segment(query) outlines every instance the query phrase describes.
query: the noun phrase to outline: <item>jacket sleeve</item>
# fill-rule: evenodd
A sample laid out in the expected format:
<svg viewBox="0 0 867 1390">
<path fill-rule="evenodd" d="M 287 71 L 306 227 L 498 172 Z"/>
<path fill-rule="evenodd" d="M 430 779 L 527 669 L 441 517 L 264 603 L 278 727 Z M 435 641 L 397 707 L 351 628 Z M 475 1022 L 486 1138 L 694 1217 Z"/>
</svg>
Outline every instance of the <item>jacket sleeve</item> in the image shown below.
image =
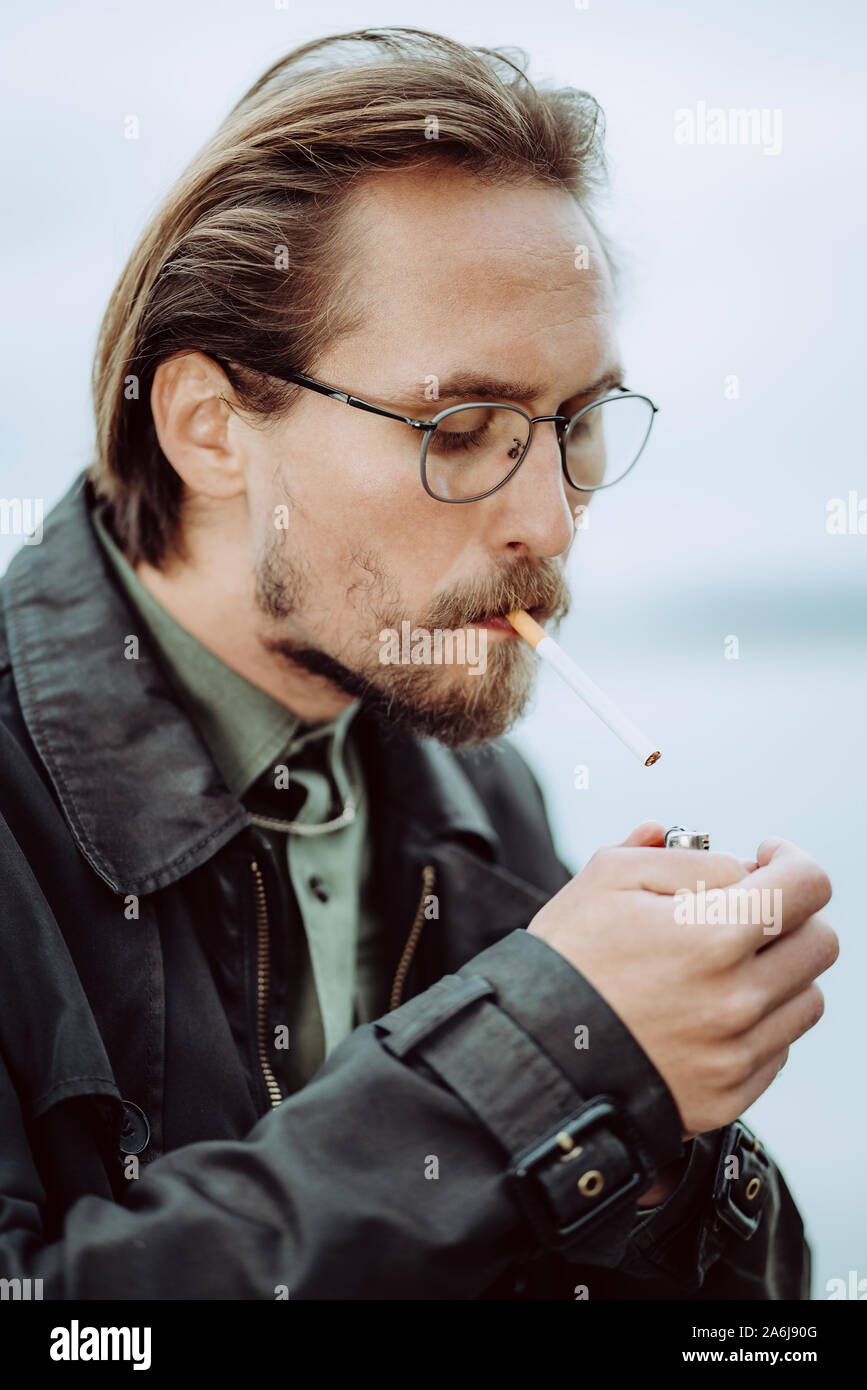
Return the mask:
<svg viewBox="0 0 867 1390">
<path fill-rule="evenodd" d="M 802 1219 L 781 1173 L 742 1120 L 731 1125 L 699 1136 L 690 1145 L 689 1160 L 682 1181 L 666 1201 L 652 1212 L 639 1215 L 621 1266 L 621 1274 L 645 1287 L 642 1296 L 688 1299 L 806 1300 L 810 1298 L 811 1252 L 805 1236 Z"/>
<path fill-rule="evenodd" d="M 122 1204 L 98 1195 L 81 1196 L 68 1211 L 59 1238 L 47 1244 L 42 1235 L 43 1194 L 14 1088 L 6 1078 L 0 1096 L 3 1139 L 0 1166 L 0 1275 L 42 1279 L 45 1299 L 476 1298 L 503 1273 L 544 1250 L 557 1231 L 595 1212 L 592 1231 L 576 1227 L 570 1247 L 614 1268 L 621 1258 L 635 1217 L 634 1196 L 681 1148 L 676 1109 L 664 1083 L 613 1012 L 572 967 L 540 940 L 519 929 L 384 1018 L 354 1030 L 306 1087 L 261 1119 L 244 1141 L 204 1141 L 168 1153 L 146 1167 Z M 566 1165 L 556 1135 L 581 1131 L 578 1161 Z M 574 1046 L 577 1025 L 589 1027 L 590 1049 Z M 590 1104 L 605 1090 L 617 1091 L 616 1105 Z M 541 1142 L 541 1156 L 514 1160 Z M 523 1162 L 525 1177 L 508 1177 Z"/>
<path fill-rule="evenodd" d="M 43 1040 L 12 1035 L 38 1024 L 8 1005 L 0 1025 L 0 1277 L 41 1279 L 48 1299 L 473 1298 L 485 1296 L 499 1279 L 550 1251 L 590 1265 L 625 1297 L 632 1276 L 636 1288 L 696 1287 L 707 1264 L 709 1161 L 696 1140 L 684 1181 L 659 1212 L 636 1225 L 636 1199 L 660 1169 L 682 1156 L 679 1116 L 667 1086 L 629 1031 L 583 976 L 539 938 L 517 929 L 398 1009 L 350 1034 L 306 1087 L 262 1118 L 244 1140 L 203 1142 L 174 1150 L 145 1167 L 117 1203 L 99 1163 L 90 1195 L 72 1200 L 58 1236 L 48 1221 L 43 1154 L 35 1155 L 18 1088 L 18 1064 Z M 710 1276 L 723 1297 L 752 1296 L 765 1277 L 761 1242 L 774 1255 L 800 1224 L 790 1200 L 772 1173 L 777 1205 L 745 1260 L 722 1256 Z M 0 881 L 0 921 L 16 923 L 9 950 L 41 949 L 34 895 L 21 851 L 8 835 Z M 86 1128 L 62 1127 L 70 1171 L 95 1155 Z M 76 1036 L 68 989 L 63 995 L 65 1030 L 50 1040 L 53 1048 Z M 51 1170 L 62 1181 L 64 1155 L 51 1151 Z M 56 1097 L 58 1106 L 84 1103 Z"/>
<path fill-rule="evenodd" d="M 588 1296 L 594 1297 L 594 1287 L 605 1297 L 668 1297 L 686 1299 L 804 1300 L 810 1298 L 811 1256 L 801 1217 L 783 1178 L 754 1135 L 740 1122 L 697 1137 L 683 1154 L 684 1172 L 676 1189 L 662 1205 L 652 1211 L 639 1211 L 617 1272 L 587 1271 Z M 535 824 L 550 826 L 544 794 L 530 765 L 512 748 L 511 776 L 525 778 L 523 801 L 536 804 Z M 571 1299 L 577 1282 L 574 1265 L 568 1278 L 559 1281 Z M 581 870 L 556 859 L 564 883 Z"/>
</svg>

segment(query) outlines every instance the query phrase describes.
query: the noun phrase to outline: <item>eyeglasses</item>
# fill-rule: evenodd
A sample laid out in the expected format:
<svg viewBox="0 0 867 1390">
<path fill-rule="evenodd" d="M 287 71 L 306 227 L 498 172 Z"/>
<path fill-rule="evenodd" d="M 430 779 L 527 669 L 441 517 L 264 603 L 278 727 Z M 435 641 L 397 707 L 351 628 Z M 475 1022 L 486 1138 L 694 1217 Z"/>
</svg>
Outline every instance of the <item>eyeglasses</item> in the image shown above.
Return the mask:
<svg viewBox="0 0 867 1390">
<path fill-rule="evenodd" d="M 404 416 L 301 374 L 269 374 L 304 387 L 346 404 L 403 423 L 421 433 L 420 474 L 423 487 L 432 498 L 452 504 L 482 500 L 504 486 L 520 467 L 532 442 L 534 425 L 548 421 L 555 425 L 564 476 L 574 490 L 592 492 L 613 486 L 629 473 L 645 448 L 657 408 L 649 398 L 622 388 L 589 404 L 571 416 L 557 415 L 532 417 L 518 406 L 492 402 L 472 402 L 443 409 L 427 421 Z"/>
</svg>

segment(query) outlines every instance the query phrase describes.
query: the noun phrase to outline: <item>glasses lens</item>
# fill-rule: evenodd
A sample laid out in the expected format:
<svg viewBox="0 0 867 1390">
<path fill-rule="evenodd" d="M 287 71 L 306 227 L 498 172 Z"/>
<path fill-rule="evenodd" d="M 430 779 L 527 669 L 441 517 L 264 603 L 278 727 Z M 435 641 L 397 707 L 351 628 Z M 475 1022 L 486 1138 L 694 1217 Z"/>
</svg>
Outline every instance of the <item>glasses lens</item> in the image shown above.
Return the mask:
<svg viewBox="0 0 867 1390">
<path fill-rule="evenodd" d="M 530 426 L 525 415 L 506 406 L 478 404 L 456 408 L 449 412 L 426 437 L 424 461 L 427 485 L 435 496 L 446 501 L 467 500 L 481 496 L 502 482 L 518 462 L 528 442 Z"/>
<path fill-rule="evenodd" d="M 647 400 L 635 395 L 611 398 L 591 408 L 570 423 L 565 436 L 565 452 L 567 473 L 573 486 L 587 490 L 612 485 L 626 474 L 640 455 L 649 434 L 653 417 L 653 408 Z"/>
</svg>

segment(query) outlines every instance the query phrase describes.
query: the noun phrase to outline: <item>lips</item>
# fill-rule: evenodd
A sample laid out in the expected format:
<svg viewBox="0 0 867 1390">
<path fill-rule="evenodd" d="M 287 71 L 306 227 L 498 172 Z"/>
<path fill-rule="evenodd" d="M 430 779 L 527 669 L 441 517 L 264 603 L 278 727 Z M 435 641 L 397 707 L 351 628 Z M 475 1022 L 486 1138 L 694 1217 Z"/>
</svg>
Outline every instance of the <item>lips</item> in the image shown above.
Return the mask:
<svg viewBox="0 0 867 1390">
<path fill-rule="evenodd" d="M 512 632 L 514 630 L 506 618 L 497 616 L 484 619 L 473 625 L 479 626 Z"/>
<path fill-rule="evenodd" d="M 492 615 L 476 621 L 473 625 L 505 631 L 514 634 L 515 630 L 504 615 Z M 526 610 L 535 620 L 539 621 L 544 611 L 540 605 Z"/>
</svg>

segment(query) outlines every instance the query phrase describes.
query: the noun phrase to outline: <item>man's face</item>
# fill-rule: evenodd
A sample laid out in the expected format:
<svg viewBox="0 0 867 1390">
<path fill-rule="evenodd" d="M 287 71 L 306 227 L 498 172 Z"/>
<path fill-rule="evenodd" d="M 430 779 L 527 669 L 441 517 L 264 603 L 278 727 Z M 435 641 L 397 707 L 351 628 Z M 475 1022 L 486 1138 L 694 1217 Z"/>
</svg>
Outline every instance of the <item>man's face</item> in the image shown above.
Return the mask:
<svg viewBox="0 0 867 1390">
<path fill-rule="evenodd" d="M 382 664 L 384 631 L 463 629 L 520 606 L 549 623 L 565 615 L 569 600 L 562 567 L 575 533 L 575 507 L 590 500 L 565 482 L 553 424 L 538 424 L 523 464 L 504 487 L 483 500 L 454 505 L 427 495 L 419 477 L 420 432 L 305 390 L 280 425 L 250 435 L 248 489 L 257 558 L 256 589 L 260 640 L 277 658 L 321 675 L 389 718 L 455 747 L 483 742 L 507 730 L 528 703 L 537 658 L 507 624 L 480 628 L 468 644 L 471 659 L 462 664 Z M 513 401 L 533 415 L 572 413 L 619 382 L 610 279 L 591 226 L 568 194 L 539 185 L 485 187 L 455 169 L 384 173 L 368 178 L 351 203 L 351 294 L 365 306 L 363 327 L 323 351 L 309 375 L 396 412 L 423 419 L 461 401 L 513 399 L 497 392 L 449 391 L 450 377 L 526 384 L 531 392 Z M 578 246 L 590 246 L 590 269 L 575 269 Z"/>
</svg>

